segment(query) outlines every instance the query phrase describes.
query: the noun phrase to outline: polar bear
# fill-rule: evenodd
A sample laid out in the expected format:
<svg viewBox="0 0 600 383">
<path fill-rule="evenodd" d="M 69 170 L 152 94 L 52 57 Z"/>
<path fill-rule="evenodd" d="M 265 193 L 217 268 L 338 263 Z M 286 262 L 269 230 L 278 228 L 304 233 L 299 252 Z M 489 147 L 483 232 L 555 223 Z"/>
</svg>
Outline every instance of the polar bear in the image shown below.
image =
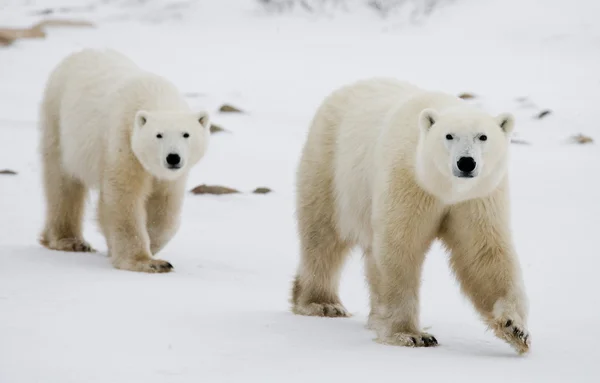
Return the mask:
<svg viewBox="0 0 600 383">
<path fill-rule="evenodd" d="M 297 170 L 297 216 L 301 256 L 292 290 L 292 312 L 302 315 L 337 317 L 350 316 L 337 295 L 342 266 L 350 249 L 358 245 L 364 253 L 366 275 L 370 290 L 370 312 L 367 327 L 374 330 L 380 343 L 417 347 L 438 345 L 437 339 L 419 328 L 419 294 L 421 271 L 424 258 L 433 241 L 438 238 L 451 253 L 450 264 L 461 285 L 461 290 L 469 297 L 486 324 L 520 353 L 528 352 L 530 340 L 526 325 L 528 307 L 518 259 L 514 248 L 509 225 L 508 151 L 514 120 L 510 113 L 492 117 L 452 95 L 429 91 L 399 80 L 384 78 L 365 79 L 341 88 L 327 97 L 313 118 Z"/>
<path fill-rule="evenodd" d="M 46 207 L 46 223 L 40 239 L 42 245 L 53 250 L 86 252 L 94 251 L 82 236 L 82 222 L 87 191 L 93 188 L 99 190 L 98 219 L 100 228 L 107 242 L 110 259 L 117 269 L 154 273 L 171 271 L 172 266 L 169 262 L 153 258 L 170 240 L 177 231 L 189 170 L 204 157 L 208 147 L 210 131 L 209 115 L 204 111 L 192 111 L 174 85 L 160 76 L 144 71 L 127 57 L 113 50 L 84 49 L 65 58 L 52 72 L 46 85 L 40 109 L 41 140 L 40 144 Z"/>
</svg>

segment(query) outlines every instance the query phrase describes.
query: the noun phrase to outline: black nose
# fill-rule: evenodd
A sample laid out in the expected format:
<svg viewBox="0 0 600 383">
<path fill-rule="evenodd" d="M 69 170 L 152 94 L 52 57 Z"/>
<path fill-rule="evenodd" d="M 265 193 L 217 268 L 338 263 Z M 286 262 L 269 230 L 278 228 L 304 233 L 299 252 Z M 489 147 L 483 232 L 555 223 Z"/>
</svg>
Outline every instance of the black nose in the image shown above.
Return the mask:
<svg viewBox="0 0 600 383">
<path fill-rule="evenodd" d="M 471 157 L 462 157 L 458 160 L 457 165 L 458 169 L 463 172 L 468 173 L 472 172 L 475 168 L 476 164 L 475 160 Z"/>
<path fill-rule="evenodd" d="M 181 159 L 179 155 L 178 154 L 170 153 L 166 158 L 167 163 L 172 166 L 175 166 L 179 164 Z"/>
</svg>

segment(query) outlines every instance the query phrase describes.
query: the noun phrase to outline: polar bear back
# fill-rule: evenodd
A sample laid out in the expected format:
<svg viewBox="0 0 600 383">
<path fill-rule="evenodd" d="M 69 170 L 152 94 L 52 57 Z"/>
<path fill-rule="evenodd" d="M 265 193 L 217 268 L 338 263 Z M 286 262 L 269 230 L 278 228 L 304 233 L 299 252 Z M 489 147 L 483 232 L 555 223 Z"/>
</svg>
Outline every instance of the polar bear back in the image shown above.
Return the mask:
<svg viewBox="0 0 600 383">
<path fill-rule="evenodd" d="M 340 234 L 351 242 L 370 243 L 369 231 L 361 223 L 370 221 L 372 184 L 375 150 L 378 138 L 393 108 L 421 90 L 408 83 L 393 79 L 379 78 L 360 81 L 341 88 L 334 92 L 325 99 L 314 117 L 304 150 L 298 173 L 298 182 L 299 194 L 306 197 L 308 202 L 315 184 L 330 185 L 328 192 L 333 194 L 335 203 L 336 221 Z"/>
<path fill-rule="evenodd" d="M 130 138 L 135 114 L 139 109 L 156 110 L 166 109 L 173 110 L 189 110 L 188 105 L 173 85 L 159 76 L 144 71 L 128 58 L 116 51 L 86 49 L 68 56 L 51 75 L 46 88 L 43 107 L 47 116 L 54 120 L 46 129 L 56 129 L 57 143 L 60 147 L 64 169 L 73 176 L 81 180 L 90 187 L 98 186 L 107 156 L 131 155 Z"/>
</svg>

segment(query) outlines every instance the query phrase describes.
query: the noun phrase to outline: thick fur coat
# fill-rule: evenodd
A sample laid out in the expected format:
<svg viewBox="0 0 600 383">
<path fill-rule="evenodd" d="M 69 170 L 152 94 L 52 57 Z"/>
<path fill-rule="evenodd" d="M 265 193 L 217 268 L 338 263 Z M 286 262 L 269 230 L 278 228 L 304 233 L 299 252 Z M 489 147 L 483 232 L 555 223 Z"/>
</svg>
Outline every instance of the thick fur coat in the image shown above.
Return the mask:
<svg viewBox="0 0 600 383">
<path fill-rule="evenodd" d="M 177 231 L 187 177 L 190 170 L 204 155 L 208 145 L 210 122 L 206 112 L 193 112 L 173 84 L 161 77 L 142 70 L 128 58 L 112 50 L 103 51 L 87 49 L 68 56 L 52 72 L 46 85 L 40 112 L 41 130 L 40 147 L 46 205 L 46 223 L 39 242 L 51 249 L 66 251 L 94 251 L 82 236 L 82 223 L 85 199 L 89 189 L 99 190 L 98 217 L 101 229 L 107 241 L 110 259 L 116 268 L 147 272 L 163 272 L 171 270 L 171 263 L 153 258 L 169 241 Z"/>
<path fill-rule="evenodd" d="M 296 314 L 336 317 L 349 316 L 337 294 L 342 267 L 351 247 L 360 246 L 364 253 L 367 278 L 370 287 L 371 309 L 368 327 L 376 331 L 379 342 L 407 346 L 434 346 L 438 341 L 433 335 L 423 332 L 419 324 L 419 293 L 423 261 L 433 241 L 438 238 L 449 249 L 452 268 L 462 288 L 489 327 L 521 353 L 529 349 L 530 341 L 527 325 L 527 302 L 509 225 L 508 152 L 514 121 L 511 115 L 503 114 L 493 117 L 471 106 L 455 96 L 423 90 L 411 84 L 391 79 L 370 79 L 338 89 L 326 98 L 313 119 L 297 170 L 297 211 L 301 256 L 292 292 L 292 309 Z"/>
</svg>

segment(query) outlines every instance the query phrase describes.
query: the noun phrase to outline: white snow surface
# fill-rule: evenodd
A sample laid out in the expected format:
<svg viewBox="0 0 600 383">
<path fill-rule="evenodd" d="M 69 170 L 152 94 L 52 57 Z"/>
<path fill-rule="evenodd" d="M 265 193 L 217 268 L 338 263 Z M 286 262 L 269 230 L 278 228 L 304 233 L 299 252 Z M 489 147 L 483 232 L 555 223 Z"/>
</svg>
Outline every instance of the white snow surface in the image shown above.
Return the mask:
<svg viewBox="0 0 600 383">
<path fill-rule="evenodd" d="M 598 237 L 600 233 L 600 153 L 597 143 L 577 146 L 567 139 L 578 132 L 600 140 L 597 116 L 600 87 L 600 3 L 595 0 L 457 0 L 440 7 L 421 21 L 411 24 L 380 18 L 366 8 L 322 16 L 294 13 L 271 14 L 260 11 L 255 1 L 136 1 L 104 2 L 4 0 L 0 2 L 0 26 L 28 26 L 44 17 L 81 18 L 98 23 L 96 29 L 50 28 L 46 39 L 17 41 L 13 46 L 0 48 L 0 168 L 18 171 L 16 176 L 0 175 L 0 383 L 43 382 L 327 382 L 340 381 L 599 382 L 600 292 Z M 364 328 L 369 304 L 358 250 L 344 271 L 340 297 L 354 316 L 345 320 L 296 316 L 289 311 L 290 288 L 298 258 L 294 200 L 295 169 L 310 119 L 321 100 L 335 87 L 370 76 L 395 76 L 435 90 L 476 93 L 476 103 L 493 113 L 513 112 L 517 119 L 517 135 L 531 145 L 511 145 L 512 224 L 530 303 L 531 354 L 521 357 L 486 329 L 462 294 L 447 264 L 447 255 L 437 243 L 428 255 L 423 276 L 421 324 L 441 342 L 438 348 L 414 349 L 375 344 L 374 333 Z M 90 198 L 84 236 L 100 251 L 94 254 L 65 253 L 47 250 L 37 243 L 44 217 L 38 144 L 37 111 L 44 83 L 51 69 L 67 54 L 85 47 L 110 47 L 122 51 L 146 68 L 166 76 L 188 94 L 191 105 L 210 110 L 214 121 L 231 131 L 214 135 L 206 158 L 192 171 L 188 189 L 203 183 L 231 186 L 245 193 L 225 196 L 186 196 L 181 230 L 159 256 L 175 265 L 174 273 L 154 275 L 115 270 L 106 257 L 106 246 L 94 223 L 95 194 Z M 77 12 L 40 16 L 32 11 L 77 4 Z M 225 102 L 241 107 L 246 114 L 218 114 L 218 106 Z M 261 185 L 274 189 L 272 194 L 257 195 L 250 192 Z M 532 118 L 544 108 L 553 112 L 544 119 Z"/>
</svg>

